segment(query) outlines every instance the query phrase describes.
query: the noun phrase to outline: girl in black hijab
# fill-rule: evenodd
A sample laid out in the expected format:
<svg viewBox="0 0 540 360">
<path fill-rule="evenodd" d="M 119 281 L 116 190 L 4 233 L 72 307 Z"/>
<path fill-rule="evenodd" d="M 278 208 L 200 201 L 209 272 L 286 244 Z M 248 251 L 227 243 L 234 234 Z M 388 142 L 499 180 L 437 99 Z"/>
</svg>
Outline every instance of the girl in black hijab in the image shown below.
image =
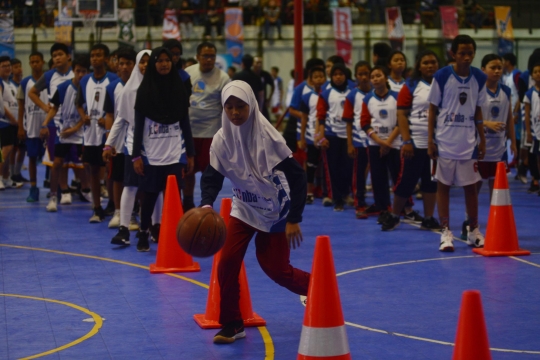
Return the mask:
<svg viewBox="0 0 540 360">
<path fill-rule="evenodd" d="M 186 172 L 192 171 L 194 150 L 192 137 L 188 114 L 188 98 L 184 87 L 179 76 L 172 63 L 172 55 L 168 49 L 160 47 L 153 50 L 145 73 L 137 94 L 135 105 L 135 122 L 133 152 L 132 159 L 135 172 L 140 175 L 139 190 L 142 194 L 141 221 L 137 251 L 149 251 L 148 232 L 151 222 L 151 218 L 156 200 L 165 187 L 168 175 L 175 175 L 180 190 L 182 183 L 182 175 L 184 165 L 179 162 L 184 151 L 187 156 Z"/>
</svg>

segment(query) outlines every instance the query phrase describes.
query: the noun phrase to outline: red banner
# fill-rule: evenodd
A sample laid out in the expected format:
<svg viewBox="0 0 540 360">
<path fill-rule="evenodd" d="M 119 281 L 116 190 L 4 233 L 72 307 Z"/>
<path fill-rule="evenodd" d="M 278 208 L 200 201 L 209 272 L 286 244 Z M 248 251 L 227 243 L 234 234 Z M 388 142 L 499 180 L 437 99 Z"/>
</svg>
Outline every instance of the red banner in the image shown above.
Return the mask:
<svg viewBox="0 0 540 360">
<path fill-rule="evenodd" d="M 452 40 L 459 34 L 458 17 L 457 11 L 456 7 L 452 6 L 440 6 L 441 21 L 442 27 L 443 38 L 445 39 Z"/>
<path fill-rule="evenodd" d="M 162 40 L 174 39 L 181 40 L 180 30 L 179 29 L 179 25 L 175 9 L 165 9 L 163 21 Z"/>
<path fill-rule="evenodd" d="M 333 9 L 333 22 L 334 34 L 336 42 L 336 49 L 337 55 L 341 56 L 345 61 L 348 66 L 352 65 L 352 29 L 351 12 L 349 7 L 345 7 L 343 8 L 337 8 Z"/>
</svg>

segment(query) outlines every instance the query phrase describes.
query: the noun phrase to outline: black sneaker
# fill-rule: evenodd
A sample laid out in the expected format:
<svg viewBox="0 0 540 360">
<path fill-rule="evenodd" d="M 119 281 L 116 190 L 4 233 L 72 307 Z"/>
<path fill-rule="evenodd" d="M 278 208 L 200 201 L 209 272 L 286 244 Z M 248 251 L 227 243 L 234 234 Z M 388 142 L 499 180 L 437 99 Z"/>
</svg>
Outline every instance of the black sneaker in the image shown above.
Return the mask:
<svg viewBox="0 0 540 360">
<path fill-rule="evenodd" d="M 462 225 L 462 229 L 460 237 L 463 240 L 467 240 L 469 231 L 469 221 L 467 220 L 465 220 Z"/>
<path fill-rule="evenodd" d="M 92 216 L 89 220 L 90 223 L 101 223 L 105 216 L 104 210 L 100 207 L 96 208 L 95 208 Z"/>
<path fill-rule="evenodd" d="M 382 223 L 381 230 L 384 231 L 391 231 L 395 229 L 400 223 L 400 219 L 399 216 L 396 216 L 391 213 L 388 214 L 390 215 L 386 217 L 384 222 Z"/>
<path fill-rule="evenodd" d="M 149 241 L 148 240 L 149 234 L 147 231 L 143 232 L 144 231 L 139 231 L 137 235 L 138 240 L 137 247 L 137 251 L 142 252 L 148 252 L 150 249 Z"/>
<path fill-rule="evenodd" d="M 428 217 L 430 218 L 424 218 L 424 219 L 421 224 L 421 229 L 430 230 L 439 230 L 441 229 L 440 225 L 437 220 L 433 217 Z"/>
<path fill-rule="evenodd" d="M 44 180 L 43 185 L 44 188 L 50 188 L 50 181 L 48 180 Z"/>
<path fill-rule="evenodd" d="M 309 205 L 313 204 L 314 200 L 314 198 L 313 194 L 308 194 L 306 198 L 306 204 Z"/>
<path fill-rule="evenodd" d="M 530 187 L 527 191 L 527 193 L 537 193 L 540 189 L 539 184 L 534 184 L 534 182 L 531 182 L 531 186 Z"/>
<path fill-rule="evenodd" d="M 150 235 L 151 241 L 155 242 L 153 243 L 158 243 L 159 239 L 160 229 L 160 224 L 159 223 L 152 225 L 150 228 Z"/>
<path fill-rule="evenodd" d="M 237 339 L 246 338 L 246 333 L 245 333 L 243 321 L 235 321 L 227 324 L 214 336 L 213 342 L 219 344 L 228 344 L 233 343 Z"/>
<path fill-rule="evenodd" d="M 117 234 L 112 238 L 111 243 L 111 244 L 120 245 L 130 245 L 130 234 L 128 228 L 124 226 L 120 226 Z"/>
<path fill-rule="evenodd" d="M 105 216 L 113 216 L 115 212 L 116 208 L 115 210 L 114 202 L 112 201 L 108 201 L 108 203 L 104 211 Z"/>
<path fill-rule="evenodd" d="M 11 176 L 11 180 L 18 183 L 23 182 L 29 182 L 29 180 L 25 178 L 20 174 L 16 175 Z"/>
<path fill-rule="evenodd" d="M 344 210 L 344 205 L 342 204 L 336 204 L 335 203 L 333 211 L 334 210 L 336 212 L 343 212 Z"/>
<path fill-rule="evenodd" d="M 420 223 L 425 219 L 421 216 L 420 216 L 418 212 L 414 210 L 407 214 L 406 212 L 403 216 L 405 220 L 407 220 L 411 221 L 415 223 Z"/>
<path fill-rule="evenodd" d="M 364 211 L 365 215 L 370 216 L 377 216 L 381 214 L 381 209 L 377 206 L 374 204 L 372 204 Z"/>
<path fill-rule="evenodd" d="M 377 220 L 377 224 L 383 224 L 388 218 L 392 214 L 388 211 L 384 211 L 380 213 Z"/>
</svg>

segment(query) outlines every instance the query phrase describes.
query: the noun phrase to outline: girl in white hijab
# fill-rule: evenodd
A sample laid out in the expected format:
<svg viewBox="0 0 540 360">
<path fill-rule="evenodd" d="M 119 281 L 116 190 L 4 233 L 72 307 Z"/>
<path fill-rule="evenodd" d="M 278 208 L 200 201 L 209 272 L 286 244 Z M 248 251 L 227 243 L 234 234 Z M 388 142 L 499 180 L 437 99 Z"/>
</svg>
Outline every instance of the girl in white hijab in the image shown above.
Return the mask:
<svg viewBox="0 0 540 360">
<path fill-rule="evenodd" d="M 239 284 L 238 279 L 242 261 L 250 241 L 255 233 L 256 253 L 260 266 L 269 277 L 280 285 L 299 295 L 307 295 L 310 274 L 290 266 L 290 247 L 296 248 L 303 241 L 300 226 L 306 195 L 306 173 L 291 156 L 291 151 L 280 134 L 260 112 L 253 92 L 248 84 L 242 81 L 233 81 L 224 87 L 222 94 L 223 113 L 222 118 L 222 127 L 214 136 L 210 150 L 210 162 L 201 179 L 202 207 L 212 206 L 220 191 L 225 177 L 229 178 L 233 187 L 233 204 L 225 244 L 221 252 L 221 258 L 218 269 L 218 278 L 221 292 L 220 319 L 223 328 L 214 338 L 214 343 L 231 343 L 245 335 L 239 304 Z"/>
</svg>

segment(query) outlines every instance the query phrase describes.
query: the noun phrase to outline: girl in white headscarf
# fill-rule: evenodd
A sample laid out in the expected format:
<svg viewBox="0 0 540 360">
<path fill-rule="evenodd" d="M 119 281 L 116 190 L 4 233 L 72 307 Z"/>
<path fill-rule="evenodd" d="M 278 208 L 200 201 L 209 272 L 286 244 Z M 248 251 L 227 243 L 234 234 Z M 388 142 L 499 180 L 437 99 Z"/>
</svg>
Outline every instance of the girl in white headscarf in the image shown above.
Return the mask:
<svg viewBox="0 0 540 360">
<path fill-rule="evenodd" d="M 245 335 L 239 304 L 239 274 L 242 262 L 249 243 L 255 233 L 256 255 L 261 267 L 270 278 L 280 285 L 299 295 L 307 295 L 310 274 L 290 266 L 290 247 L 296 248 L 303 241 L 300 226 L 306 195 L 306 173 L 293 158 L 283 138 L 264 116 L 260 113 L 255 96 L 249 85 L 242 81 L 233 81 L 224 87 L 222 94 L 223 113 L 222 118 L 222 127 L 214 136 L 210 150 L 210 162 L 201 179 L 202 207 L 212 206 L 220 191 L 225 177 L 229 178 L 233 187 L 233 204 L 225 244 L 221 252 L 221 258 L 218 269 L 218 278 L 221 292 L 220 319 L 223 328 L 214 338 L 215 343 L 231 343 Z"/>
</svg>

